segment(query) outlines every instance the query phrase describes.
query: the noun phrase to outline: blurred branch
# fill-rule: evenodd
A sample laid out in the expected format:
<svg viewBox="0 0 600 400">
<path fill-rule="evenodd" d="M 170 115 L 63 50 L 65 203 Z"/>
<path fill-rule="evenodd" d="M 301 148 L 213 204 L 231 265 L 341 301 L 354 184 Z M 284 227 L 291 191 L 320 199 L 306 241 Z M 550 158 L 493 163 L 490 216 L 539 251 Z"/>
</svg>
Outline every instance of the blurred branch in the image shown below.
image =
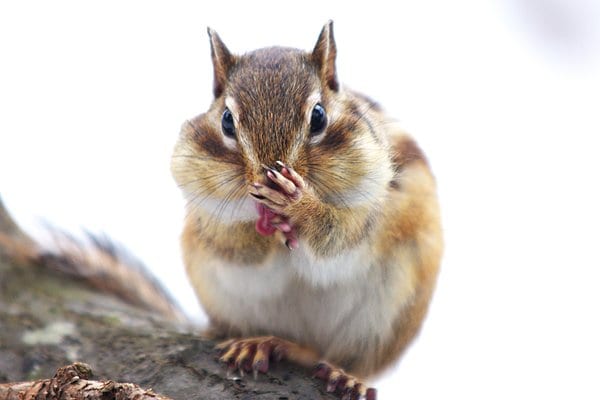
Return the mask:
<svg viewBox="0 0 600 400">
<path fill-rule="evenodd" d="M 245 398 L 278 400 L 283 398 L 332 399 L 336 397 L 325 392 L 323 385 L 313 381 L 308 371 L 284 362 L 279 363 L 256 379 L 249 378 L 230 377 L 216 359 L 215 342 L 202 338 L 189 323 L 179 322 L 156 309 L 134 305 L 126 299 L 112 295 L 110 290 L 89 284 L 83 279 L 44 264 L 43 257 L 38 257 L 40 246 L 19 229 L 0 203 L 0 382 L 6 382 L 0 388 L 0 399 L 27 399 L 32 398 L 57 399 L 56 385 L 84 383 L 99 390 L 137 390 L 148 398 L 161 399 L 153 391 L 143 391 L 136 384 L 175 399 L 218 399 Z M 96 374 L 108 381 L 98 382 L 87 381 L 86 366 L 72 363 L 82 361 L 93 366 Z M 23 393 L 37 393 L 41 396 L 28 396 Z M 70 376 L 73 381 L 65 382 L 64 376 Z M 131 382 L 135 384 L 117 384 L 111 382 Z M 83 398 L 78 396 L 60 398 Z M 127 399 L 133 397 L 110 397 Z M 62 366 L 70 366 L 57 371 Z"/>
<path fill-rule="evenodd" d="M 89 380 L 92 375 L 91 369 L 87 364 L 75 363 L 68 366 L 59 368 L 53 378 L 29 382 L 0 384 L 0 400 L 43 399 L 54 398 L 67 399 L 104 400 L 108 398 L 117 398 L 121 400 L 170 400 L 169 398 L 155 394 L 152 390 L 145 390 L 136 385 L 127 383 L 118 383 L 111 381 L 102 382 Z"/>
</svg>

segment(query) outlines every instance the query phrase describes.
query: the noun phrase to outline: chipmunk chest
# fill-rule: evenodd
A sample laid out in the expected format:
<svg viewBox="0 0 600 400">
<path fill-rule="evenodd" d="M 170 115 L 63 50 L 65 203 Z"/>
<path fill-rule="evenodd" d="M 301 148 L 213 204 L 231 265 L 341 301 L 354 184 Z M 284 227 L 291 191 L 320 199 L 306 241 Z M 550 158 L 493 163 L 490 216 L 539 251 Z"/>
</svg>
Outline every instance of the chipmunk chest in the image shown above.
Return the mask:
<svg viewBox="0 0 600 400">
<path fill-rule="evenodd" d="M 341 257 L 325 260 L 317 260 L 299 252 L 292 256 L 288 254 L 273 259 L 271 263 L 261 268 L 232 270 L 233 275 L 223 276 L 218 283 L 221 287 L 222 305 L 228 309 L 221 314 L 231 318 L 230 323 L 246 334 L 273 334 L 310 343 L 324 350 L 337 340 L 352 344 L 366 333 L 364 327 L 381 326 L 380 320 L 387 318 L 385 308 L 385 292 L 372 293 L 372 282 L 379 269 L 371 268 L 360 248 Z"/>
<path fill-rule="evenodd" d="M 273 297 L 260 301 L 260 312 L 252 317 L 256 330 L 248 333 L 273 334 L 311 345 L 324 353 L 338 347 L 353 346 L 372 339 L 374 335 L 386 333 L 374 331 L 373 327 L 386 327 L 386 320 L 390 320 L 389 298 L 390 292 L 385 290 L 373 291 L 372 283 L 379 271 L 372 269 L 359 278 L 344 280 L 327 286 L 317 285 L 304 279 L 292 279 L 284 291 Z"/>
</svg>

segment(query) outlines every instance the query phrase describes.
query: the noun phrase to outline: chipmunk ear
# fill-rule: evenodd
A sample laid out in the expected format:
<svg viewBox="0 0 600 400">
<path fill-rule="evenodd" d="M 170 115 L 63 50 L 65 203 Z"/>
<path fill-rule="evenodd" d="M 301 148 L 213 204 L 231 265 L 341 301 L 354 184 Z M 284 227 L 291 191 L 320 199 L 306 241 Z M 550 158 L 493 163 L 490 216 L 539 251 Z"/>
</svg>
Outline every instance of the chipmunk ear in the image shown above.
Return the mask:
<svg viewBox="0 0 600 400">
<path fill-rule="evenodd" d="M 228 76 L 229 71 L 236 61 L 235 56 L 232 55 L 218 35 L 213 29 L 209 28 L 207 29 L 210 41 L 211 49 L 211 54 L 213 65 L 214 74 L 213 91 L 215 97 L 219 97 L 223 93 Z"/>
<path fill-rule="evenodd" d="M 333 21 L 329 20 L 324 26 L 320 34 L 312 53 L 312 59 L 316 64 L 319 69 L 323 84 L 330 88 L 331 90 L 336 91 L 339 89 L 335 65 L 336 51 L 336 46 L 333 34 Z"/>
</svg>

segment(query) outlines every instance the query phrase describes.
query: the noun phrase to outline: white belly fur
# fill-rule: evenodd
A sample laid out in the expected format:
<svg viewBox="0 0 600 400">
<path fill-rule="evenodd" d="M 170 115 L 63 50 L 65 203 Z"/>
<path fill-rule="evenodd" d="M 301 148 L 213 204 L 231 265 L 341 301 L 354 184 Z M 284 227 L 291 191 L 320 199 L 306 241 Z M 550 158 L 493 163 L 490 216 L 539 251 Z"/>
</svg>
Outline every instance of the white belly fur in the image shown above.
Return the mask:
<svg viewBox="0 0 600 400">
<path fill-rule="evenodd" d="M 274 334 L 313 346 L 326 355 L 346 351 L 349 346 L 365 346 L 387 339 L 392 333 L 392 324 L 403 305 L 412 295 L 410 281 L 412 271 L 407 271 L 401 265 L 377 266 L 368 265 L 372 257 L 365 245 L 333 259 L 317 260 L 299 249 L 293 252 L 281 251 L 267 265 L 260 267 L 222 265 L 206 268 L 198 279 L 207 279 L 212 288 L 213 311 L 247 335 L 264 334 Z"/>
</svg>

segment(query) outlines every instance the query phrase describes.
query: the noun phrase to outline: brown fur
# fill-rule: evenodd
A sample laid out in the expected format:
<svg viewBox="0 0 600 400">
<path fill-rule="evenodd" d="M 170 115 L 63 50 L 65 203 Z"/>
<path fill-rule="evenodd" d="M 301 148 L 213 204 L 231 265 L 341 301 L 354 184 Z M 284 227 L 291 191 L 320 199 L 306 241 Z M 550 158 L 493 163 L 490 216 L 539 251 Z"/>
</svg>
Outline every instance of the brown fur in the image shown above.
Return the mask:
<svg viewBox="0 0 600 400">
<path fill-rule="evenodd" d="M 225 271 L 232 280 L 242 279 L 230 271 L 265 271 L 289 252 L 273 237 L 262 237 L 253 230 L 253 221 L 227 221 L 225 217 L 235 213 L 234 201 L 242 209 L 249 196 L 247 187 L 254 183 L 269 183 L 263 166 L 274 167 L 278 159 L 289 165 L 307 182 L 300 195 L 282 206 L 281 214 L 288 217 L 302 242 L 316 260 L 330 260 L 350 254 L 356 249 L 364 249 L 377 281 L 368 282 L 375 297 L 390 292 L 384 308 L 392 310 L 376 335 L 365 331 L 365 336 L 344 346 L 319 342 L 317 331 L 303 337 L 280 328 L 282 338 L 296 341 L 289 358 L 311 364 L 324 357 L 362 377 L 373 375 L 398 358 L 420 329 L 434 287 L 442 251 L 442 239 L 434 180 L 424 155 L 413 139 L 396 128 L 375 102 L 366 96 L 340 88 L 335 69 L 336 48 L 331 24 L 326 24 L 312 53 L 278 47 L 257 50 L 242 56 L 232 56 L 215 33 L 211 32 L 215 78 L 215 101 L 208 111 L 184 126 L 174 153 L 172 168 L 174 176 L 188 198 L 188 213 L 182 238 L 186 268 L 199 299 L 216 327 L 225 335 L 274 335 L 255 321 L 243 321 L 229 313 L 248 306 L 249 299 L 230 298 L 223 300 L 221 290 L 211 279 Z M 322 136 L 312 137 L 309 133 L 310 113 L 317 99 L 327 111 L 329 124 Z M 225 106 L 231 108 L 236 127 L 236 140 L 224 138 L 219 124 Z M 322 288 L 308 286 L 307 296 L 322 295 L 336 287 Z M 263 290 L 277 290 L 275 282 L 272 287 L 265 283 Z M 243 287 L 246 282 L 230 282 Z M 346 321 L 350 323 L 354 317 L 351 313 Z M 390 290 L 389 281 L 397 285 Z"/>
<path fill-rule="evenodd" d="M 383 254 L 393 257 L 397 256 L 399 251 L 403 251 L 415 265 L 413 283 L 415 289 L 411 303 L 398 315 L 394 324 L 394 329 L 397 334 L 394 341 L 379 348 L 371 365 L 363 366 L 369 376 L 397 359 L 404 351 L 419 331 L 426 313 L 436 281 L 442 249 L 442 241 L 439 223 L 439 214 L 433 180 L 422 153 L 414 151 L 417 147 L 411 139 L 402 136 L 392 148 L 407 149 L 407 153 L 394 153 L 394 159 L 399 161 L 394 164 L 396 170 L 406 174 L 415 173 L 421 178 L 402 185 L 402 191 L 394 193 L 396 204 L 395 209 L 384 213 L 388 216 L 382 227 L 382 232 L 377 239 L 376 254 Z"/>
</svg>

